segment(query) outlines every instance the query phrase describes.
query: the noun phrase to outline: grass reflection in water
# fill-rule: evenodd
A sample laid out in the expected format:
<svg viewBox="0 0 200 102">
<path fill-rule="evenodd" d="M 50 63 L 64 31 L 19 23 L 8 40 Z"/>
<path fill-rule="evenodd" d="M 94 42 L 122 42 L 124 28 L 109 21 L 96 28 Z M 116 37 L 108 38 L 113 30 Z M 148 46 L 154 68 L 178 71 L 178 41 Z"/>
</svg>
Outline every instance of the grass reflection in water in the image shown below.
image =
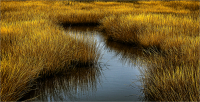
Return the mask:
<svg viewBox="0 0 200 102">
<path fill-rule="evenodd" d="M 37 87 L 35 91 L 33 91 L 27 96 L 23 99 L 21 100 L 33 98 L 30 100 L 35 101 L 39 100 L 42 101 L 60 101 L 79 100 L 80 95 L 89 95 L 96 91 L 97 84 L 100 82 L 101 70 L 101 68 L 95 67 L 90 67 L 88 68 L 75 68 L 69 69 L 68 73 L 51 77 L 49 78 L 41 79 L 36 82 L 38 82 L 36 86 Z M 34 98 L 31 97 L 35 96 L 34 97 Z"/>
</svg>

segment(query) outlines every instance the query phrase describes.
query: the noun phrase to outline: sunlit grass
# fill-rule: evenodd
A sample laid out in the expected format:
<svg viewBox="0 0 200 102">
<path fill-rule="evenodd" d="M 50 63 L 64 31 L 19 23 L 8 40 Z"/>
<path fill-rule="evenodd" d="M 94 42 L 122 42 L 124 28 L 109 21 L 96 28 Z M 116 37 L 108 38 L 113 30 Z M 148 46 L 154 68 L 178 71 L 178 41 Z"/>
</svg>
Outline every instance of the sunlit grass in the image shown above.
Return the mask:
<svg viewBox="0 0 200 102">
<path fill-rule="evenodd" d="M 144 72 L 149 73 L 143 75 L 145 76 L 144 83 L 145 87 L 144 88 L 145 95 L 148 100 L 152 100 L 166 101 L 164 100 L 173 101 L 181 100 L 190 101 L 198 101 L 199 99 L 199 67 L 199 56 L 200 58 L 199 51 L 200 42 L 199 37 L 199 20 L 194 20 L 190 18 L 181 18 L 169 15 L 164 17 L 164 15 L 160 14 L 141 14 L 139 15 L 131 15 L 115 16 L 111 16 L 107 17 L 102 20 L 102 27 L 111 39 L 117 41 L 125 43 L 137 44 L 142 46 L 146 48 L 153 48 L 153 54 L 152 52 L 149 54 L 159 55 L 163 55 L 166 57 L 160 56 L 154 56 L 155 60 L 150 58 L 149 59 L 151 67 Z M 158 51 L 160 49 L 161 53 L 155 53 L 154 50 Z"/>
<path fill-rule="evenodd" d="M 200 82 L 199 75 L 199 67 L 200 61 L 199 48 L 200 44 L 199 35 L 199 18 L 195 18 L 198 13 L 185 16 L 184 15 L 168 14 L 162 14 L 162 12 L 155 14 L 151 13 L 145 14 L 146 13 L 139 14 L 119 15 L 112 15 L 105 18 L 101 20 L 101 24 L 100 28 L 106 33 L 109 39 L 123 43 L 136 44 L 144 47 L 146 52 L 152 56 L 147 59 L 148 65 L 148 69 L 143 69 L 143 73 L 144 77 L 142 78 L 144 87 L 144 93 L 147 100 L 172 101 L 199 101 L 199 86 Z M 184 1 L 179 3 L 185 3 Z M 195 10 L 194 8 L 189 10 Z M 173 3 L 169 4 L 172 5 Z"/>
<path fill-rule="evenodd" d="M 39 77 L 53 75 L 66 70 L 69 68 L 73 68 L 79 65 L 84 66 L 91 65 L 97 62 L 100 54 L 96 48 L 95 42 L 90 38 L 92 40 L 80 39 L 76 39 L 70 36 L 68 36 L 64 33 L 64 29 L 52 22 L 44 12 L 35 12 L 44 9 L 43 5 L 45 4 L 40 5 L 39 9 L 32 10 L 34 6 L 37 7 L 40 2 L 36 2 L 36 6 L 28 2 L 28 4 L 22 4 L 20 1 L 15 4 L 11 2 L 7 3 L 1 3 L 2 11 L 1 15 L 3 19 L 1 19 L 1 101 L 12 101 L 20 99 L 25 94 L 29 91 L 31 87 L 34 83 L 34 80 Z M 16 9 L 11 9 L 14 8 L 16 7 Z"/>
<path fill-rule="evenodd" d="M 164 38 L 170 37 L 180 36 L 178 35 L 186 36 L 190 36 L 195 37 L 199 35 L 199 18 L 198 20 L 194 20 L 188 17 L 177 17 L 173 15 L 152 14 L 140 14 L 138 15 L 128 15 L 116 16 L 114 15 L 106 17 L 101 21 L 102 23 L 101 28 L 107 32 L 110 37 L 115 40 L 118 40 L 123 42 L 132 43 L 139 43 L 143 45 L 153 46 L 154 45 L 150 43 L 158 42 L 158 44 L 162 44 L 157 40 L 163 41 Z M 156 38 L 159 37 L 160 39 Z"/>
<path fill-rule="evenodd" d="M 42 76 L 46 76 L 55 74 L 68 68 L 74 67 L 76 65 L 86 65 L 97 62 L 100 55 L 95 46 L 95 42 L 87 39 L 75 39 L 65 34 L 63 28 L 58 24 L 67 23 L 97 23 L 102 24 L 101 28 L 107 32 L 111 39 L 127 43 L 133 43 L 141 45 L 146 48 L 152 47 L 156 47 L 163 51 L 165 56 L 155 56 L 154 59 L 150 60 L 150 64 L 157 66 L 151 66 L 146 72 L 144 80 L 144 84 L 148 87 L 144 87 L 145 95 L 149 97 L 150 100 L 174 100 L 178 101 L 185 100 L 199 101 L 198 95 L 197 93 L 199 89 L 199 38 L 199 2 L 181 1 L 172 1 L 168 2 L 158 1 L 117 2 L 89 2 L 85 3 L 66 1 L 7 1 L 5 0 L 1 2 L 1 67 L 0 71 L 1 75 L 1 101 L 15 101 L 19 99 L 28 92 L 30 88 L 33 84 L 35 79 Z M 164 91 L 167 87 L 168 91 Z"/>
<path fill-rule="evenodd" d="M 40 75 L 45 76 L 52 75 L 64 70 L 68 68 L 73 68 L 77 64 L 85 65 L 92 64 L 97 62 L 99 56 L 98 52 L 95 47 L 95 43 L 91 40 L 87 42 L 82 39 L 75 39 L 69 36 L 66 36 L 62 29 L 56 26 L 49 22 L 40 20 L 40 21 L 20 22 L 16 24 L 11 24 L 9 28 L 9 25 L 7 30 L 2 29 L 1 32 L 2 35 L 1 40 L 1 55 L 2 59 L 1 68 L 1 90 L 2 100 L 14 100 L 19 99 L 22 95 L 26 93 L 27 90 L 31 84 L 29 83 L 31 82 Z M 17 28 L 17 30 L 11 31 L 8 29 L 14 29 L 12 28 Z M 20 30 L 22 32 L 16 32 Z M 4 28 L 6 27 L 1 27 Z"/>
<path fill-rule="evenodd" d="M 182 100 L 187 101 L 198 101 L 200 100 L 199 91 L 199 85 L 200 81 L 199 76 L 199 49 L 198 52 L 193 52 L 193 54 L 187 55 L 184 51 L 185 49 L 182 49 L 183 51 L 179 52 L 170 49 L 168 53 L 165 55 L 155 54 L 148 59 L 148 65 L 149 67 L 147 69 L 141 68 L 142 71 L 144 76 L 142 79 L 144 91 L 143 90 L 146 100 L 152 100 L 167 101 L 165 100 L 172 101 Z M 198 49 L 198 48 L 199 47 L 195 48 Z M 190 50 L 192 49 L 187 49 Z"/>
</svg>

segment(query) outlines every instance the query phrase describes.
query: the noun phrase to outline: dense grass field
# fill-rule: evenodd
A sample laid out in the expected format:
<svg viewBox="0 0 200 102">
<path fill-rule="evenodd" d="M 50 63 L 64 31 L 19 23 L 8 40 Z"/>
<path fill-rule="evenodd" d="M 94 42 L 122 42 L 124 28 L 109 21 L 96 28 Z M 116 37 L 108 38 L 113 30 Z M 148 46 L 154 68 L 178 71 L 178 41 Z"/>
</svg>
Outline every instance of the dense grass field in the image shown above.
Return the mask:
<svg viewBox="0 0 200 102">
<path fill-rule="evenodd" d="M 143 73 L 143 77 L 142 79 L 145 96 L 147 100 L 166 101 L 200 101 L 200 86 L 199 71 L 200 63 L 199 56 L 200 58 L 199 21 L 199 1 L 143 1 L 121 2 L 83 2 L 61 1 L 10 1 L 2 0 L 1 5 L 1 67 L 0 71 L 1 75 L 1 101 L 16 101 L 25 95 L 30 89 L 36 79 L 42 77 L 56 74 L 67 70 L 67 69 L 75 67 L 75 65 L 85 66 L 96 63 L 100 56 L 100 52 L 95 46 L 95 41 L 91 38 L 76 39 L 65 34 L 62 25 L 65 24 L 98 24 L 100 30 L 106 33 L 110 40 L 112 40 L 124 43 L 138 45 L 143 47 L 146 55 L 149 68 L 145 69 L 141 69 Z"/>
</svg>

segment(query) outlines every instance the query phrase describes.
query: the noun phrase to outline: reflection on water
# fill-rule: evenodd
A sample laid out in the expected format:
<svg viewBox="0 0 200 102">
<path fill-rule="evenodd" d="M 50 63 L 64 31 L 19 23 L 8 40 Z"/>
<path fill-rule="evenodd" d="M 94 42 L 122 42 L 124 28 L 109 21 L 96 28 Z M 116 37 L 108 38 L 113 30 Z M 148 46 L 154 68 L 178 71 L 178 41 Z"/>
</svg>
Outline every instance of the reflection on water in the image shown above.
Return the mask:
<svg viewBox="0 0 200 102">
<path fill-rule="evenodd" d="M 100 81 L 101 72 L 101 68 L 93 67 L 89 67 L 91 68 L 73 68 L 67 71 L 67 73 L 60 75 L 54 76 L 50 78 L 47 78 L 38 80 L 37 88 L 36 90 L 31 92 L 27 97 L 26 95 L 26 99 L 32 98 L 32 101 L 62 101 L 75 100 L 79 100 L 78 97 L 80 97 L 82 95 L 86 96 L 86 97 L 97 90 L 96 86 Z M 32 97 L 33 96 L 35 97 Z"/>
<path fill-rule="evenodd" d="M 144 57 L 143 50 L 137 46 L 134 46 L 123 44 L 120 43 L 107 40 L 104 42 L 106 43 L 105 46 L 106 44 L 105 48 L 111 50 L 109 51 L 115 52 L 115 57 L 118 57 L 120 61 L 124 64 L 128 64 L 131 68 L 131 66 L 133 67 L 139 64 L 141 64 L 140 61 L 144 59 Z"/>
<path fill-rule="evenodd" d="M 36 97 L 32 100 L 41 101 L 70 101 L 68 100 L 77 101 L 134 101 L 138 101 L 142 99 L 141 84 L 139 80 L 138 76 L 140 76 L 140 72 L 137 67 L 141 67 L 141 61 L 145 58 L 142 53 L 141 49 L 136 47 L 122 44 L 110 41 L 107 40 L 106 36 L 97 31 L 97 27 L 73 27 L 71 28 L 67 28 L 66 34 L 72 36 L 83 36 L 85 35 L 90 36 L 94 36 L 89 39 L 96 39 L 97 47 L 101 49 L 102 54 L 102 58 L 97 66 L 88 68 L 75 68 L 70 70 L 64 75 L 57 76 L 43 80 L 38 81 L 37 90 L 28 95 Z M 31 97 L 26 96 L 27 99 Z M 40 95 L 37 97 L 35 96 Z"/>
</svg>

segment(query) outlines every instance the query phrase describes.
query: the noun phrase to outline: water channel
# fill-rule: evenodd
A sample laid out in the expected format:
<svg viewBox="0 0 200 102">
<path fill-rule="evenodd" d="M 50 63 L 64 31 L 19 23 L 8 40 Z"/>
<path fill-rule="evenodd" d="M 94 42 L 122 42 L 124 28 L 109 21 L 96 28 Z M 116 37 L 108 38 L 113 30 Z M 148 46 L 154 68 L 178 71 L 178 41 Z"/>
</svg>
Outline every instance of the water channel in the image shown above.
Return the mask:
<svg viewBox="0 0 200 102">
<path fill-rule="evenodd" d="M 70 27 L 72 28 L 66 27 L 66 34 L 70 34 L 72 36 L 80 34 L 84 36 L 85 35 L 90 35 L 94 37 L 100 49 L 103 57 L 99 60 L 98 65 L 88 68 L 79 68 L 71 70 L 67 73 L 63 75 L 59 75 L 49 78 L 38 81 L 36 86 L 36 90 L 27 95 L 26 98 L 30 99 L 30 97 L 32 101 L 141 101 L 143 98 L 141 83 L 139 80 L 140 74 L 139 67 L 147 67 L 144 65 L 140 65 L 143 58 L 142 50 L 136 47 L 122 44 L 115 42 L 107 41 L 105 36 L 101 32 L 97 32 L 96 27 Z"/>
</svg>

